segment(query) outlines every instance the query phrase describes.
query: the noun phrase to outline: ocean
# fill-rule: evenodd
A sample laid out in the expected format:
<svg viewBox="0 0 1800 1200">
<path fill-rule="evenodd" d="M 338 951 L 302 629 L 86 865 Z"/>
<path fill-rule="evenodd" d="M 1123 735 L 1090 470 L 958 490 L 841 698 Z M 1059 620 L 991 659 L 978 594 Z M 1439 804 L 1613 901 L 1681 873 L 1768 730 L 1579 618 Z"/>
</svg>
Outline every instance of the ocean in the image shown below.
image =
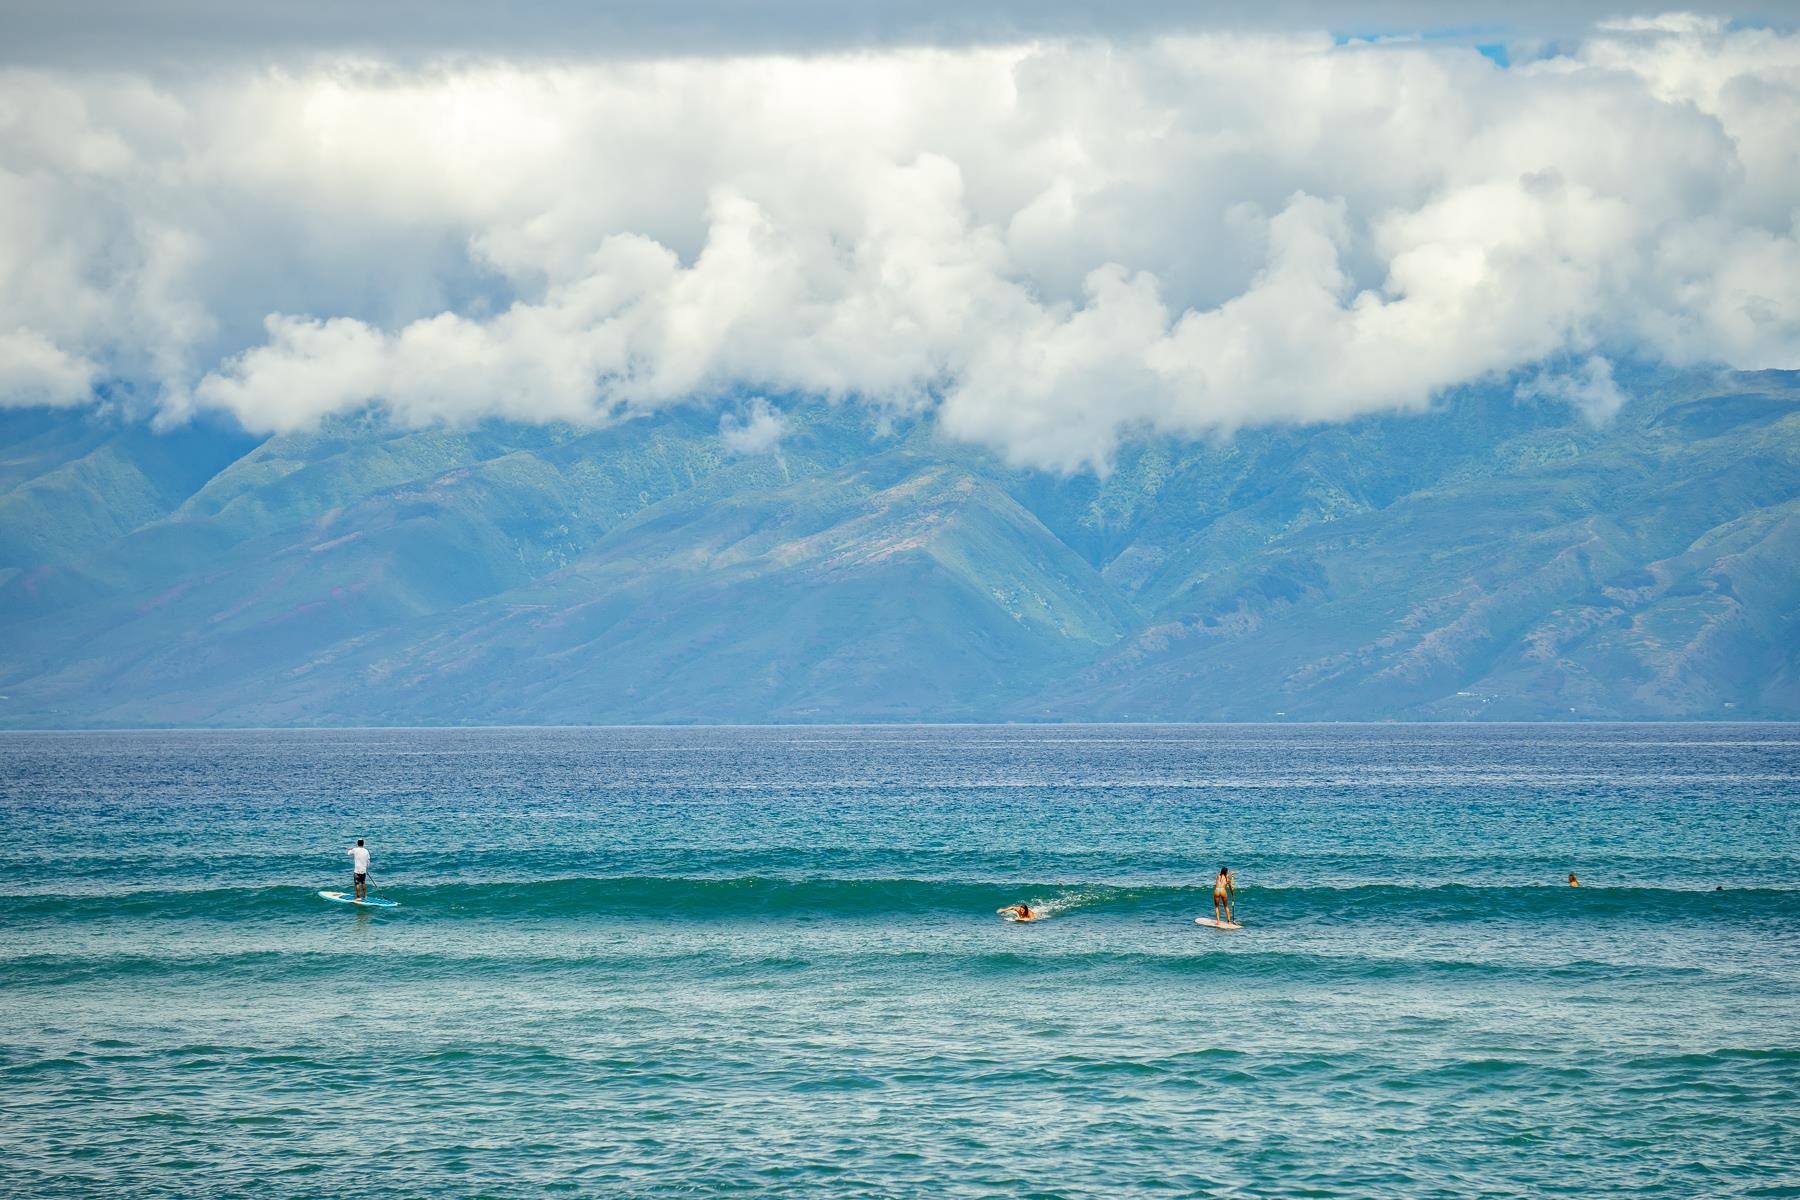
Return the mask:
<svg viewBox="0 0 1800 1200">
<path fill-rule="evenodd" d="M 0 1079 L 0 1194 L 23 1197 L 1006 1196 L 1800 1196 L 1800 729 L 1790 725 L 1016 726 L 21 733 L 0 735 Z M 350 886 L 348 847 L 361 836 L 372 853 L 372 891 L 401 907 L 369 912 L 317 897 Z M 1199 929 L 1221 863 L 1237 873 L 1239 932 Z M 1049 911 L 1034 924 L 1005 924 L 994 910 L 1022 900 Z"/>
</svg>

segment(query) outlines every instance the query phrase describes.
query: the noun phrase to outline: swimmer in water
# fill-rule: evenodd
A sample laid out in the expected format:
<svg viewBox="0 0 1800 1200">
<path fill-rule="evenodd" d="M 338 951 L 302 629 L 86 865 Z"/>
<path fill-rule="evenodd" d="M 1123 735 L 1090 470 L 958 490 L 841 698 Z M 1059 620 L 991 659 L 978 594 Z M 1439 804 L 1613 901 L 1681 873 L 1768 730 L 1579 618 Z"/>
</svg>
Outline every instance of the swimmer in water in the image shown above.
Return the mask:
<svg viewBox="0 0 1800 1200">
<path fill-rule="evenodd" d="M 1223 924 L 1233 924 L 1232 907 L 1235 891 L 1235 880 L 1228 868 L 1222 864 L 1215 879 L 1213 898 L 1216 920 Z"/>
<path fill-rule="evenodd" d="M 1568 884 L 1572 887 L 1577 887 L 1581 886 L 1575 873 L 1571 872 L 1568 876 Z"/>
<path fill-rule="evenodd" d="M 1027 904 L 1022 903 L 997 910 L 1002 914 L 1013 914 L 1016 921 L 1032 921 L 1037 919 L 1037 914 Z"/>
</svg>

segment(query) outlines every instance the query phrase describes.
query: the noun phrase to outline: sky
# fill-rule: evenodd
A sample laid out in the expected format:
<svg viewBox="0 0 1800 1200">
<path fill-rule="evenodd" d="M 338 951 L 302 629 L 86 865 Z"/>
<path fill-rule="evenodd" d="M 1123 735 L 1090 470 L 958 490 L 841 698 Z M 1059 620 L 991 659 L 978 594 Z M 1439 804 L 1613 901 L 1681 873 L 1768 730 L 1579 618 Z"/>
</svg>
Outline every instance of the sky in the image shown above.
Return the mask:
<svg viewBox="0 0 1800 1200">
<path fill-rule="evenodd" d="M 123 406 L 164 424 L 224 413 L 254 431 L 287 432 L 373 405 L 406 424 L 505 419 L 602 423 L 665 406 L 766 395 L 727 419 L 727 442 L 748 454 L 780 441 L 780 396 L 820 395 L 931 418 L 946 433 L 1051 472 L 1104 471 L 1123 442 L 1426 408 L 1451 388 L 1491 381 L 1604 422 L 1621 402 L 1617 362 L 1800 369 L 1800 33 L 1783 13 L 1701 6 L 1673 14 L 1589 4 L 1360 4 L 1273 4 L 744 3 L 543 5 L 528 22 L 479 4 L 160 5 L 92 0 L 62 6 L 0 3 L 0 405 Z"/>
</svg>

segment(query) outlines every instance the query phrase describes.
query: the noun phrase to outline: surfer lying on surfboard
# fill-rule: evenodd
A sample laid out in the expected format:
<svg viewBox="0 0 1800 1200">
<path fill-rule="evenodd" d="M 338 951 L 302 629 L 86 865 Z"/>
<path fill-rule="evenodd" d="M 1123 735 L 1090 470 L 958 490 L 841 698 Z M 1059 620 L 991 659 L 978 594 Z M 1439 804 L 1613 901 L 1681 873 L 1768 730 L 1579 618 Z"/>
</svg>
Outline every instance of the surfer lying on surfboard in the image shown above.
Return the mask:
<svg viewBox="0 0 1800 1200">
<path fill-rule="evenodd" d="M 1010 919 L 1017 921 L 1032 921 L 1037 919 L 1037 913 L 1026 904 L 1021 903 L 1016 905 L 1003 908 L 997 911 L 1004 916 L 1010 915 Z"/>
</svg>

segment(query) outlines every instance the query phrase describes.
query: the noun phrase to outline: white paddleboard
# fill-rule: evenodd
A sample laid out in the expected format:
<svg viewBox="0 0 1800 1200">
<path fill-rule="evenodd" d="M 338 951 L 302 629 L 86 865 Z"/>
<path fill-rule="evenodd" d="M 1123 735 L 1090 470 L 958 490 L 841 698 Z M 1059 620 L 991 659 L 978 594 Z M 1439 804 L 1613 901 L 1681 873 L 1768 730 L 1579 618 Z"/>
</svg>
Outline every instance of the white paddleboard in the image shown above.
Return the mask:
<svg viewBox="0 0 1800 1200">
<path fill-rule="evenodd" d="M 1202 917 L 1195 919 L 1195 924 L 1206 927 L 1225 930 L 1242 930 L 1242 925 L 1232 922 L 1222 922 L 1213 918 Z"/>
<path fill-rule="evenodd" d="M 320 897 L 331 901 L 367 907 L 388 908 L 398 907 L 397 902 L 381 898 L 371 897 L 359 900 L 353 894 L 336 891 L 322 891 L 317 893 Z"/>
</svg>

